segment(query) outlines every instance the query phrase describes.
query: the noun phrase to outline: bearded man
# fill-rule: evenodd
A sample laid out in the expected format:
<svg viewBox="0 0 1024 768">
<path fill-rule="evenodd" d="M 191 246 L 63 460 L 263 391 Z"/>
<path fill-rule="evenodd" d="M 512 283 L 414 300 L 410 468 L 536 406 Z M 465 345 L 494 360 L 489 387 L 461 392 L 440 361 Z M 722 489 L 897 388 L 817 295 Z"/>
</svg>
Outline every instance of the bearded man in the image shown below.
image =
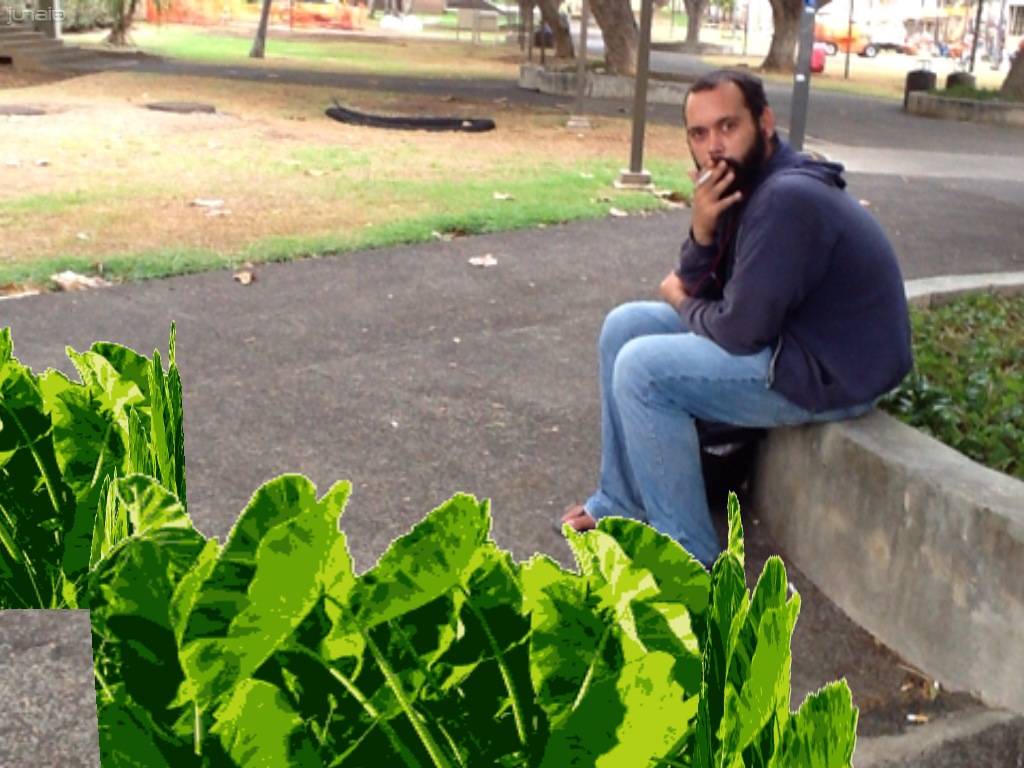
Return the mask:
<svg viewBox="0 0 1024 768">
<path fill-rule="evenodd" d="M 871 409 L 877 398 L 898 384 L 912 366 L 909 319 L 901 273 L 889 240 L 873 217 L 845 192 L 842 165 L 816 161 L 794 151 L 776 135 L 774 115 L 759 79 L 743 72 L 720 70 L 701 77 L 689 90 L 683 104 L 683 122 L 694 163 L 691 229 L 682 247 L 679 266 L 660 283 L 661 301 L 632 302 L 615 308 L 605 319 L 598 346 L 601 399 L 602 455 L 598 490 L 582 505 L 569 506 L 560 520 L 579 531 L 592 529 L 603 516 L 622 516 L 642 520 L 676 540 L 708 569 L 722 550 L 708 510 L 695 419 L 744 427 L 763 428 L 857 417 Z"/>
</svg>

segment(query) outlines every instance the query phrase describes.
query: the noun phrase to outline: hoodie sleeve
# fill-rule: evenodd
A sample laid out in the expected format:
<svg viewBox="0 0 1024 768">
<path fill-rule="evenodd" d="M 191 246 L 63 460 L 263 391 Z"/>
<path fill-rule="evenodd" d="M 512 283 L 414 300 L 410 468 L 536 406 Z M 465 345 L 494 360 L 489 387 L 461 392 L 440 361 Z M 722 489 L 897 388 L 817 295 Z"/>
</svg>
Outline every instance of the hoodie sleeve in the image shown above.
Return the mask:
<svg viewBox="0 0 1024 768">
<path fill-rule="evenodd" d="M 746 211 L 739 234 L 733 271 L 719 299 L 696 297 L 683 304 L 681 315 L 693 331 L 712 340 L 732 354 L 741 355 L 753 354 L 767 346 L 774 346 L 781 333 L 787 315 L 824 276 L 836 236 L 826 217 L 815 215 L 815 198 L 806 185 L 821 183 L 815 180 L 805 178 L 769 182 L 761 189 Z"/>
<path fill-rule="evenodd" d="M 722 292 L 716 273 L 719 248 L 717 241 L 708 246 L 702 246 L 695 241 L 691 230 L 681 248 L 679 265 L 676 272 L 682 281 L 688 296 L 702 298 L 721 298 Z"/>
</svg>

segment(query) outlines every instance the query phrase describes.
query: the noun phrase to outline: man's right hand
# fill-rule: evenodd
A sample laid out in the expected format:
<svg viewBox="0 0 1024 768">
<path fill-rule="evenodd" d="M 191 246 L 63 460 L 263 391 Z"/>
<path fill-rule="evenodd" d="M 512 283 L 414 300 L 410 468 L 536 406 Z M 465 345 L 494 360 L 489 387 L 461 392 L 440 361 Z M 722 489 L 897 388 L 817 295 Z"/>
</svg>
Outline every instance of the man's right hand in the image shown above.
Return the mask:
<svg viewBox="0 0 1024 768">
<path fill-rule="evenodd" d="M 721 212 L 741 200 L 743 194 L 739 191 L 723 196 L 726 190 L 734 179 L 734 171 L 724 159 L 699 172 L 695 170 L 689 173 L 695 185 L 691 203 L 692 214 L 691 225 L 694 240 L 701 246 L 713 245 L 715 227 Z"/>
</svg>

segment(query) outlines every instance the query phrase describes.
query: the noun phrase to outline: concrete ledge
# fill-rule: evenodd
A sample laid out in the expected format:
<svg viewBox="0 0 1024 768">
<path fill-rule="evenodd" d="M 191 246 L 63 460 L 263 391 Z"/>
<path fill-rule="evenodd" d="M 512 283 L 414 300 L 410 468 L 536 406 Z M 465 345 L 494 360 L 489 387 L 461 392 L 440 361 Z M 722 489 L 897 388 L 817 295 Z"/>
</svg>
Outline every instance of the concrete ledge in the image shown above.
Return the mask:
<svg viewBox="0 0 1024 768">
<path fill-rule="evenodd" d="M 1024 104 L 1001 101 L 984 101 L 968 99 L 942 97 L 923 92 L 911 92 L 908 96 L 907 111 L 912 114 L 930 117 L 1007 125 L 1024 126 Z"/>
<path fill-rule="evenodd" d="M 549 71 L 538 65 L 530 64 L 521 64 L 518 84 L 520 88 L 550 94 L 574 97 L 576 93 L 576 71 Z M 592 73 L 587 73 L 584 91 L 585 96 L 591 98 L 631 100 L 634 96 L 634 79 L 630 77 Z M 653 103 L 676 105 L 681 106 L 683 98 L 689 86 L 689 82 L 649 79 L 647 101 Z"/>
<path fill-rule="evenodd" d="M 972 692 L 988 704 L 1024 713 L 1024 578 L 1024 482 L 982 466 L 928 436 L 877 410 L 854 421 L 771 430 L 759 455 L 752 491 L 754 509 L 795 564 L 853 619 L 910 662 L 936 678 L 948 688 Z M 919 302 L 940 302 L 934 281 L 906 286 Z M 959 296 L 983 276 L 953 280 L 945 287 Z M 994 279 L 987 279 L 1002 290 L 1024 289 L 1024 280 Z"/>
</svg>

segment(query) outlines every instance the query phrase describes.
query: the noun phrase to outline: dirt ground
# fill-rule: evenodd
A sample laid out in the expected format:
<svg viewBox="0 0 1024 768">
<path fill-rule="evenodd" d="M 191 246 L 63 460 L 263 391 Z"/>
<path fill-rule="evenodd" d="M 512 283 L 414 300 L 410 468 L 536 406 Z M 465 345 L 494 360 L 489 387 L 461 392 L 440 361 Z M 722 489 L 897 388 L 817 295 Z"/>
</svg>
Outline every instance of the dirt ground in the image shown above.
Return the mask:
<svg viewBox="0 0 1024 768">
<path fill-rule="evenodd" d="M 564 112 L 516 109 L 501 101 L 479 103 L 361 91 L 349 93 L 325 88 L 106 72 L 53 82 L 7 77 L 0 85 L 0 104 L 32 105 L 48 111 L 43 117 L 0 117 L 8 134 L 23 137 L 0 148 L 0 226 L 4 230 L 0 266 L 65 255 L 99 259 L 162 248 L 204 248 L 227 254 L 265 238 L 328 235 L 391 220 L 445 210 L 444 185 L 456 180 L 492 181 L 496 192 L 504 182 L 557 169 L 588 169 L 594 164 L 626 160 L 631 129 L 626 119 L 600 119 L 584 138 L 566 130 Z M 342 125 L 322 115 L 334 98 L 353 108 L 391 114 L 493 116 L 499 129 L 480 134 L 391 131 Z M 684 164 L 689 162 L 678 130 L 648 126 L 647 155 Z M 194 100 L 215 105 L 216 114 L 177 114 L 144 109 L 148 102 Z M 215 211 L 192 203 L 198 198 L 224 201 Z"/>
</svg>

